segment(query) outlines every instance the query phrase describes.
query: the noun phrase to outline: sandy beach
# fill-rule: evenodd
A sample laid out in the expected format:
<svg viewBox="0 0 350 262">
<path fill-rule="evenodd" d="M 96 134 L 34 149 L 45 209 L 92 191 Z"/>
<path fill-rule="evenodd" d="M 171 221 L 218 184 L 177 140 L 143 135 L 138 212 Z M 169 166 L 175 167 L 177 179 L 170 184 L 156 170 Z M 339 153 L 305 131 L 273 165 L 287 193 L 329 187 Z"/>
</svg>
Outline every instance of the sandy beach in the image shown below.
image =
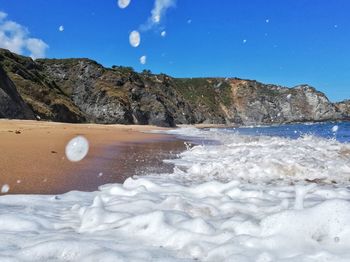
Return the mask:
<svg viewBox="0 0 350 262">
<path fill-rule="evenodd" d="M 162 166 L 162 154 L 183 148 L 183 143 L 170 136 L 143 132 L 154 130 L 162 128 L 151 126 L 98 125 L 94 124 L 71 124 L 36 121 L 14 120 L 0 120 L 0 186 L 6 184 L 10 186 L 9 194 L 17 193 L 56 194 L 63 193 L 73 190 L 92 191 L 97 189 L 100 184 L 123 182 L 126 178 L 135 174 L 142 174 L 145 168 Z M 79 162 L 70 162 L 65 155 L 65 147 L 68 142 L 77 135 L 84 135 L 88 140 L 90 145 L 88 155 Z"/>
</svg>

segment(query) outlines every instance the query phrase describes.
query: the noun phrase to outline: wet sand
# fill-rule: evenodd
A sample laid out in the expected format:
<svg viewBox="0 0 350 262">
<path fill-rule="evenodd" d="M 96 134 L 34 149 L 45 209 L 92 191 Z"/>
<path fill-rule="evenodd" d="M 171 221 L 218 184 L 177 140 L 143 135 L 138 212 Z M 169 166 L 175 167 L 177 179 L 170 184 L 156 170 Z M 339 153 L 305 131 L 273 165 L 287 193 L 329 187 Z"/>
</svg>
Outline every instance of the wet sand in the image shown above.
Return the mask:
<svg viewBox="0 0 350 262">
<path fill-rule="evenodd" d="M 0 120 L 0 187 L 7 183 L 10 188 L 8 194 L 58 194 L 67 192 L 72 190 L 91 191 L 97 190 L 98 186 L 107 183 L 120 183 L 130 176 L 154 172 L 158 173 L 171 171 L 172 166 L 163 163 L 161 159 L 174 157 L 178 153 L 184 149 L 183 141 L 177 140 L 172 136 L 156 134 L 142 133 L 161 128 L 157 127 L 145 126 L 106 125 L 86 124 L 69 124 L 45 122 L 16 120 Z M 88 155 L 79 162 L 70 162 L 65 155 L 65 147 L 69 140 L 78 135 L 83 135 L 89 140 L 90 146 Z"/>
</svg>

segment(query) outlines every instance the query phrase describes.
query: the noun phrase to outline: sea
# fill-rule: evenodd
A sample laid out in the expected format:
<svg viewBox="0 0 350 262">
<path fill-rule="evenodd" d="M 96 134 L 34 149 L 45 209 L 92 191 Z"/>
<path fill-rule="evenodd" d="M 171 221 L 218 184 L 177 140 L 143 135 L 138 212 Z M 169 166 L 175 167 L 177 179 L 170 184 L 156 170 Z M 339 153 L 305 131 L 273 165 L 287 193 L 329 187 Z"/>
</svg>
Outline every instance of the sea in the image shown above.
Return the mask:
<svg viewBox="0 0 350 262">
<path fill-rule="evenodd" d="M 213 128 L 199 129 L 192 127 L 184 127 L 163 132 L 185 139 L 186 150 L 173 158 L 163 160 L 175 167 L 171 172 L 159 174 L 149 172 L 127 179 L 124 183 L 103 185 L 95 192 L 72 191 L 61 195 L 7 195 L 0 197 L 0 261 L 177 261 L 184 261 L 293 262 L 350 261 L 350 124 L 346 122 L 234 128 Z"/>
<path fill-rule="evenodd" d="M 342 143 L 346 143 L 350 142 L 350 122 L 325 122 L 323 123 L 307 123 L 289 124 L 269 126 L 249 127 L 236 128 L 226 129 L 226 130 L 234 132 L 238 132 L 243 135 L 262 136 L 272 136 L 288 138 L 293 139 L 297 139 L 301 137 L 306 135 L 310 135 L 327 139 L 335 139 Z"/>
</svg>

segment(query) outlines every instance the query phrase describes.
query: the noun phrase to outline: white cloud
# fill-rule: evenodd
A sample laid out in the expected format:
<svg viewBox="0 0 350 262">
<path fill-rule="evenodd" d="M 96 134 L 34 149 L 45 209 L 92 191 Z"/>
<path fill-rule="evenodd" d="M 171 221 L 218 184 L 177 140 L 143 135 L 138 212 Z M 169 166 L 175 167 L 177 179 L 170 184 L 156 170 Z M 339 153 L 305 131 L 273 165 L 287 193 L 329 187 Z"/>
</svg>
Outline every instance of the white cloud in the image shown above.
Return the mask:
<svg viewBox="0 0 350 262">
<path fill-rule="evenodd" d="M 156 26 L 161 23 L 162 20 L 165 15 L 167 10 L 172 7 L 175 7 L 176 3 L 176 0 L 155 0 L 154 6 L 151 12 L 151 16 L 145 24 L 141 26 L 141 30 L 144 31 L 150 30 L 152 27 Z"/>
<path fill-rule="evenodd" d="M 61 25 L 58 30 L 61 32 L 65 31 L 64 30 L 64 27 L 65 26 Z"/>
<path fill-rule="evenodd" d="M 48 46 L 45 42 L 40 39 L 34 38 L 29 38 L 27 41 L 27 48 L 31 53 L 30 57 L 34 58 L 32 59 L 45 57 L 45 52 L 48 47 Z"/>
<path fill-rule="evenodd" d="M 34 59 L 38 58 L 45 57 L 45 53 L 48 46 L 43 40 L 35 38 L 31 38 L 28 30 L 23 26 L 13 21 L 7 19 L 7 14 L 3 12 L 0 12 L 0 48 L 4 48 L 9 50 L 18 54 L 30 55 Z"/>
<path fill-rule="evenodd" d="M 6 18 L 7 16 L 7 14 L 1 11 L 0 12 L 0 21 Z"/>
<path fill-rule="evenodd" d="M 143 65 L 145 65 L 147 61 L 147 57 L 144 55 L 145 56 L 141 56 L 140 59 L 140 63 Z"/>
</svg>

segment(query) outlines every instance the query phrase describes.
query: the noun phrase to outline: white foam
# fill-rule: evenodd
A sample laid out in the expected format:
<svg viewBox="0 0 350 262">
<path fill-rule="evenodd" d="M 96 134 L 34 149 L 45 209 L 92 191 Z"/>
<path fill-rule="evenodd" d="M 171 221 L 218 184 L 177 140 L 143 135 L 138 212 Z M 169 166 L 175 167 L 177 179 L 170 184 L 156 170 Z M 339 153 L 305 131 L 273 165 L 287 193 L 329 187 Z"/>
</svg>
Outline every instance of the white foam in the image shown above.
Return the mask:
<svg viewBox="0 0 350 262">
<path fill-rule="evenodd" d="M 283 183 L 296 181 L 313 180 L 322 180 L 329 183 L 333 181 L 340 183 L 348 183 L 350 176 L 350 167 L 349 163 L 350 159 L 350 145 L 331 140 L 306 135 L 294 140 L 285 138 L 261 136 L 245 136 L 233 133 L 216 130 L 204 131 L 189 128 L 185 130 L 178 129 L 169 133 L 180 135 L 189 135 L 200 136 L 206 139 L 215 139 L 221 143 L 218 145 L 200 145 L 182 153 L 180 159 L 176 159 L 168 161 L 173 163 L 180 167 L 186 168 L 186 177 L 190 177 L 191 180 L 202 181 L 208 181 L 212 179 L 218 179 L 222 181 L 228 181 L 232 179 L 243 179 L 247 181 L 251 181 L 268 182 L 282 180 Z"/>
<path fill-rule="evenodd" d="M 243 136 L 222 130 L 210 129 L 205 131 L 191 128 L 170 131 L 179 135 L 194 135 L 217 140 L 217 143 L 204 144 L 190 147 L 175 160 L 170 160 L 176 165 L 173 173 L 132 178 L 127 179 L 123 184 L 112 184 L 101 186 L 98 192 L 86 193 L 77 191 L 57 196 L 9 195 L 0 197 L 0 257 L 5 261 L 194 261 L 294 261 L 350 261 L 350 192 L 347 187 L 349 176 L 349 145 L 309 136 L 294 140 L 280 138 Z M 324 179 L 325 182 L 335 180 L 341 184 L 304 182 L 305 178 Z"/>
</svg>

